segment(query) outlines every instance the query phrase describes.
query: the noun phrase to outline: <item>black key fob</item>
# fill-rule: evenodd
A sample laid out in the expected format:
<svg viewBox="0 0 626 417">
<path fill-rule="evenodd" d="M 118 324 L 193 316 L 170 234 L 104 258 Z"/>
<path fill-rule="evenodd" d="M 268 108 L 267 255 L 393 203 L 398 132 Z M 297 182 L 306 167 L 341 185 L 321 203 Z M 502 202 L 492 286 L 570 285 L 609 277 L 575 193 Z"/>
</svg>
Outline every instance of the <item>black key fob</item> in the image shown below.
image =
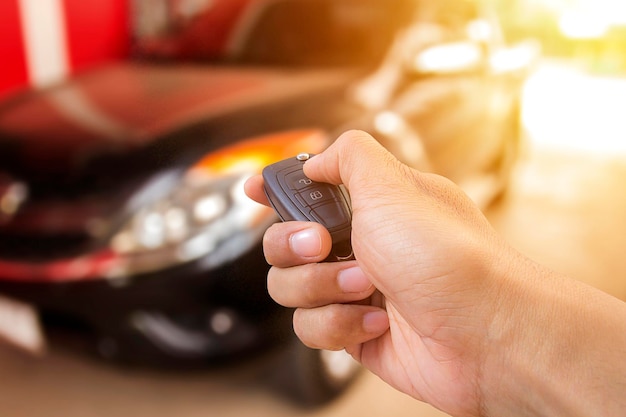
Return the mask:
<svg viewBox="0 0 626 417">
<path fill-rule="evenodd" d="M 354 259 L 351 244 L 351 224 L 352 216 L 350 203 L 347 192 L 343 187 L 325 183 L 315 182 L 305 176 L 302 169 L 305 162 L 314 155 L 303 153 L 295 157 L 284 160 L 265 167 L 263 171 L 264 185 L 264 190 L 271 205 L 283 221 L 310 221 L 322 224 L 330 233 L 332 237 L 333 245 L 330 255 L 325 261 L 340 261 Z"/>
</svg>

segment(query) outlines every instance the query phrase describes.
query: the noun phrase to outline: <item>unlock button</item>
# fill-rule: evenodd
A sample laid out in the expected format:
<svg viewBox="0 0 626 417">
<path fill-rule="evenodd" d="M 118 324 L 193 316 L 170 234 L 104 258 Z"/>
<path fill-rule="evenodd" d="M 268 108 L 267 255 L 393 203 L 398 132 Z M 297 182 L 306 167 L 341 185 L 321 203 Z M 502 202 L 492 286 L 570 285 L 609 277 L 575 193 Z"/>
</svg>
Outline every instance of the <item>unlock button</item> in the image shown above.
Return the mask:
<svg viewBox="0 0 626 417">
<path fill-rule="evenodd" d="M 318 186 L 307 189 L 299 194 L 304 202 L 305 206 L 311 207 L 330 201 L 335 200 L 336 196 L 332 189 L 328 187 Z"/>
</svg>

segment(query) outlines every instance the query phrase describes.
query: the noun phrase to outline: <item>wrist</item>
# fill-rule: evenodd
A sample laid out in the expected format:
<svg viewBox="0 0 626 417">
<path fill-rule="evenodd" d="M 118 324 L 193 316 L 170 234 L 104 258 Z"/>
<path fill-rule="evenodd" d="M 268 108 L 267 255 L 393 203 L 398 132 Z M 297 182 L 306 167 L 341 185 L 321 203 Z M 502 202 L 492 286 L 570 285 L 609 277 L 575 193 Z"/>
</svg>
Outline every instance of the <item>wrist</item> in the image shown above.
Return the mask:
<svg viewBox="0 0 626 417">
<path fill-rule="evenodd" d="M 498 308 L 493 316 L 483 362 L 481 387 L 484 414 L 495 416 L 507 415 L 524 416 L 558 416 L 617 415 L 626 405 L 622 399 L 626 384 L 626 365 L 623 359 L 623 349 L 626 344 L 626 308 L 624 303 L 610 296 L 576 281 L 565 278 L 520 256 L 515 256 L 516 264 L 505 266 L 500 272 L 505 276 L 498 298 Z"/>
</svg>

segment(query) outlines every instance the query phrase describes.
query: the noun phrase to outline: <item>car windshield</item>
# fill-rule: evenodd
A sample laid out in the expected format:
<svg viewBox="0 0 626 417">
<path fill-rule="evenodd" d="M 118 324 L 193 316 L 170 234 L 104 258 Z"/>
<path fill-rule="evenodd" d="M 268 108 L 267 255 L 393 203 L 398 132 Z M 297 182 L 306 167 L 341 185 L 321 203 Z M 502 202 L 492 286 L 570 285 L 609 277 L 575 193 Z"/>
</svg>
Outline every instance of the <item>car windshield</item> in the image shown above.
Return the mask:
<svg viewBox="0 0 626 417">
<path fill-rule="evenodd" d="M 418 2 L 411 0 L 280 0 L 267 3 L 248 32 L 246 38 L 234 55 L 235 61 L 251 64 L 301 66 L 353 66 L 374 65 L 381 60 L 399 28 L 409 23 Z"/>
</svg>

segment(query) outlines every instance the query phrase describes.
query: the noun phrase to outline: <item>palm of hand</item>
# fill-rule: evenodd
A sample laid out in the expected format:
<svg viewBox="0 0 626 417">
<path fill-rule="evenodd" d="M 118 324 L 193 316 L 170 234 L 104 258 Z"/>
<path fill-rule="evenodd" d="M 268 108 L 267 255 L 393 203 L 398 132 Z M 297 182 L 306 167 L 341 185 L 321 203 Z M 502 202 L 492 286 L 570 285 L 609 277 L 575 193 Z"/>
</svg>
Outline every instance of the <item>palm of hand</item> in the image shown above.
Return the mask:
<svg viewBox="0 0 626 417">
<path fill-rule="evenodd" d="M 463 211 L 430 213 L 424 223 L 424 210 L 435 210 L 439 205 L 436 200 L 424 205 L 415 203 L 431 197 L 424 195 L 404 195 L 398 194 L 393 205 L 371 203 L 377 199 L 367 196 L 368 206 L 362 206 L 356 199 L 353 223 L 355 235 L 355 251 L 362 267 L 383 294 L 394 294 L 394 298 L 385 300 L 390 323 L 390 330 L 381 337 L 347 349 L 369 369 L 397 389 L 455 415 L 477 415 L 480 410 L 479 378 L 481 346 L 476 345 L 476 328 L 487 324 L 474 322 L 473 317 L 482 317 L 475 310 L 481 308 L 478 302 L 484 284 L 474 271 L 461 268 L 481 263 L 474 259 L 485 255 L 476 253 L 471 248 L 483 246 L 464 240 L 466 236 L 476 236 L 475 230 L 466 234 L 467 228 L 480 229 L 478 236 L 485 236 L 486 224 L 472 206 L 465 206 Z M 428 222 L 441 221 L 453 226 L 448 235 L 441 235 L 441 227 L 436 235 L 430 235 Z M 467 250 L 466 265 L 452 265 L 448 258 L 449 251 Z M 404 183 L 399 188 L 406 194 L 407 187 Z M 407 199 L 401 204 L 397 204 L 400 199 Z M 399 213 L 398 207 L 405 208 Z M 462 255 L 455 259 L 465 259 Z"/>
<path fill-rule="evenodd" d="M 443 342 L 430 337 L 423 336 L 392 306 L 388 304 L 387 309 L 390 319 L 390 329 L 385 335 L 356 347 L 346 348 L 348 352 L 354 355 L 368 369 L 395 388 L 410 395 L 419 400 L 427 402 L 454 415 L 477 415 L 480 408 L 479 403 L 480 399 L 476 385 L 479 371 L 467 367 L 468 362 L 457 349 L 446 346 Z"/>
</svg>

